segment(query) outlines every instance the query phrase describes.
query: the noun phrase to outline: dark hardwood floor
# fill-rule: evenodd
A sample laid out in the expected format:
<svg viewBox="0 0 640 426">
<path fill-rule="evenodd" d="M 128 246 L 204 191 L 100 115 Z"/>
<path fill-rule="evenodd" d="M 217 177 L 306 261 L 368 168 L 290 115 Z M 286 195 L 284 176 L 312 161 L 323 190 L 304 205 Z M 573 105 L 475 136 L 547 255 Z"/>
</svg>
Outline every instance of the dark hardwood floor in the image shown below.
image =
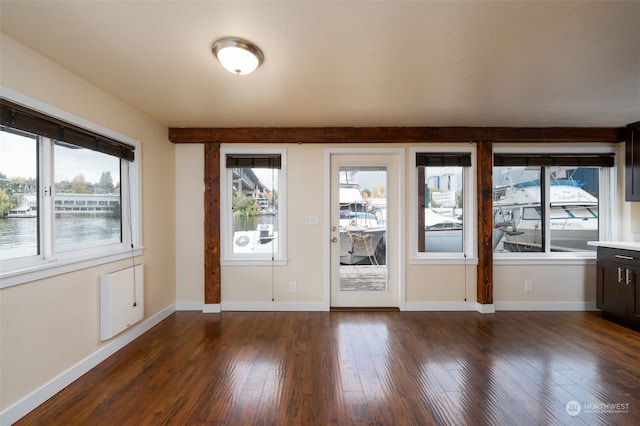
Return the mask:
<svg viewBox="0 0 640 426">
<path fill-rule="evenodd" d="M 225 312 L 221 314 L 177 312 L 23 418 L 17 425 L 430 425 L 560 425 L 575 424 L 640 425 L 640 333 L 602 319 L 598 313 L 560 312 L 500 312 L 493 314 L 459 312 L 342 312 Z"/>
</svg>

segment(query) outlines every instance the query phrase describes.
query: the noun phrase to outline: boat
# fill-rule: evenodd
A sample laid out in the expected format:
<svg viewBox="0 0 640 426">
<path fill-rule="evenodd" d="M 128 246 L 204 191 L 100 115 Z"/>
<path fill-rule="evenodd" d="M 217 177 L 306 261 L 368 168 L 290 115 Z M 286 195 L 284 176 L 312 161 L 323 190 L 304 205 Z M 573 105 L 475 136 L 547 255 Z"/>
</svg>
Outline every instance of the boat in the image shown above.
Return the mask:
<svg viewBox="0 0 640 426">
<path fill-rule="evenodd" d="M 424 208 L 425 222 L 425 252 L 463 252 L 463 221 L 455 217 L 439 213 L 429 208 Z"/>
<path fill-rule="evenodd" d="M 277 251 L 277 235 L 272 224 L 259 224 L 255 230 L 239 231 L 235 231 L 233 238 L 233 253 L 240 254 L 238 253 L 245 254 L 258 253 L 271 254 Z"/>
<path fill-rule="evenodd" d="M 23 204 L 13 208 L 8 209 L 6 217 L 9 218 L 37 218 L 37 210 L 32 208 L 29 204 Z"/>
<path fill-rule="evenodd" d="M 598 240 L 598 199 L 583 189 L 584 182 L 568 179 L 551 181 L 549 197 L 550 213 L 551 251 L 593 251 L 593 247 L 588 246 L 586 242 Z M 501 238 L 499 250 L 511 252 L 536 252 L 542 250 L 542 222 L 540 192 L 539 182 L 524 182 L 498 187 L 494 190 L 494 234 Z"/>
<path fill-rule="evenodd" d="M 340 239 L 340 263 L 344 265 L 370 264 L 375 265 L 384 265 L 386 261 L 386 246 L 385 242 L 386 228 L 384 221 L 384 211 L 380 209 L 374 209 L 364 200 L 358 184 L 340 184 L 339 191 L 340 217 L 339 221 Z"/>
<path fill-rule="evenodd" d="M 453 253 L 459 253 L 464 251 L 463 242 L 463 223 L 460 219 L 450 216 L 441 214 L 430 209 L 425 209 L 425 252 L 436 253 L 440 252 Z M 494 224 L 493 239 L 493 248 L 495 249 L 501 241 L 505 235 L 512 236 L 521 234 L 521 232 L 517 231 L 512 221 L 507 221 Z"/>
</svg>

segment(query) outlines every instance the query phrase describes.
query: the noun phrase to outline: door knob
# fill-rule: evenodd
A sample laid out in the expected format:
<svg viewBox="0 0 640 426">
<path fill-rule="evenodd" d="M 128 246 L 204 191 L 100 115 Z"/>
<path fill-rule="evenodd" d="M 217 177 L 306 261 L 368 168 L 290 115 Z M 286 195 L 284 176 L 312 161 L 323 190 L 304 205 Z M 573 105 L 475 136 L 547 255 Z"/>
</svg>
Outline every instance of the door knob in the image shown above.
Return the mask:
<svg viewBox="0 0 640 426">
<path fill-rule="evenodd" d="M 336 243 L 337 241 L 337 237 L 334 236 L 331 240 L 331 242 Z"/>
</svg>

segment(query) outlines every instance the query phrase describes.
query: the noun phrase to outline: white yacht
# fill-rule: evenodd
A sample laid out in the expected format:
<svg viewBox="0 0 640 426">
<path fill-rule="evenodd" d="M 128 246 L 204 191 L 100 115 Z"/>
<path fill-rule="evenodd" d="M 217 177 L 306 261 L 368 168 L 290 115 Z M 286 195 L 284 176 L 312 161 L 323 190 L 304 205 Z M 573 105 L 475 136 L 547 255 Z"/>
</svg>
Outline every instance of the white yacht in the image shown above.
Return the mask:
<svg viewBox="0 0 640 426">
<path fill-rule="evenodd" d="M 594 248 L 587 246 L 587 241 L 598 240 L 598 199 L 583 189 L 580 182 L 571 180 L 558 180 L 551 183 L 549 197 L 550 213 L 551 251 L 590 251 Z M 540 251 L 542 247 L 542 215 L 539 184 L 532 182 L 497 187 L 494 191 L 494 230 L 503 237 L 500 242 L 503 250 L 512 252 L 525 251 Z"/>
<path fill-rule="evenodd" d="M 24 204 L 19 206 L 12 208 L 7 211 L 7 218 L 33 218 L 37 217 L 37 210 L 32 208 L 29 204 Z"/>
</svg>

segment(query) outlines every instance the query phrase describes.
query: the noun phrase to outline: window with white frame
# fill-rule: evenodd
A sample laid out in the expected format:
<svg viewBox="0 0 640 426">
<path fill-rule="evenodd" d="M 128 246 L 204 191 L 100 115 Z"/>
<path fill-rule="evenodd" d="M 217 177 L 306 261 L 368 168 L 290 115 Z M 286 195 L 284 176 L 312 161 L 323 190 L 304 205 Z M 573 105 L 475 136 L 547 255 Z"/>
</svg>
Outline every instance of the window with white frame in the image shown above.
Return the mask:
<svg viewBox="0 0 640 426">
<path fill-rule="evenodd" d="M 135 146 L 7 100 L 1 99 L 0 151 L 0 260 L 2 267 L 3 285 L 21 282 L 20 275 L 62 264 L 70 264 L 122 253 L 130 254 L 140 240 L 136 197 L 138 192 L 137 167 L 135 156 Z"/>
<path fill-rule="evenodd" d="M 221 195 L 222 219 L 221 234 L 222 239 L 221 262 L 268 263 L 286 261 L 285 245 L 286 235 L 284 216 L 285 208 L 285 150 L 243 149 L 230 150 L 221 149 Z"/>
<path fill-rule="evenodd" d="M 494 153 L 493 184 L 493 246 L 496 253 L 539 253 L 567 256 L 593 256 L 596 248 L 587 244 L 611 233 L 610 222 L 606 220 L 614 191 L 612 187 L 615 159 L 613 152 L 589 152 L 582 148 L 581 152 L 544 154 L 527 151 Z"/>
<path fill-rule="evenodd" d="M 470 196 L 473 192 L 471 167 L 472 163 L 472 152 L 467 150 L 463 151 L 437 151 L 414 151 L 412 157 L 413 166 L 414 198 L 414 221 L 417 231 L 413 234 L 414 259 L 434 257 L 465 257 L 472 250 L 470 243 L 473 239 L 472 203 Z"/>
</svg>

